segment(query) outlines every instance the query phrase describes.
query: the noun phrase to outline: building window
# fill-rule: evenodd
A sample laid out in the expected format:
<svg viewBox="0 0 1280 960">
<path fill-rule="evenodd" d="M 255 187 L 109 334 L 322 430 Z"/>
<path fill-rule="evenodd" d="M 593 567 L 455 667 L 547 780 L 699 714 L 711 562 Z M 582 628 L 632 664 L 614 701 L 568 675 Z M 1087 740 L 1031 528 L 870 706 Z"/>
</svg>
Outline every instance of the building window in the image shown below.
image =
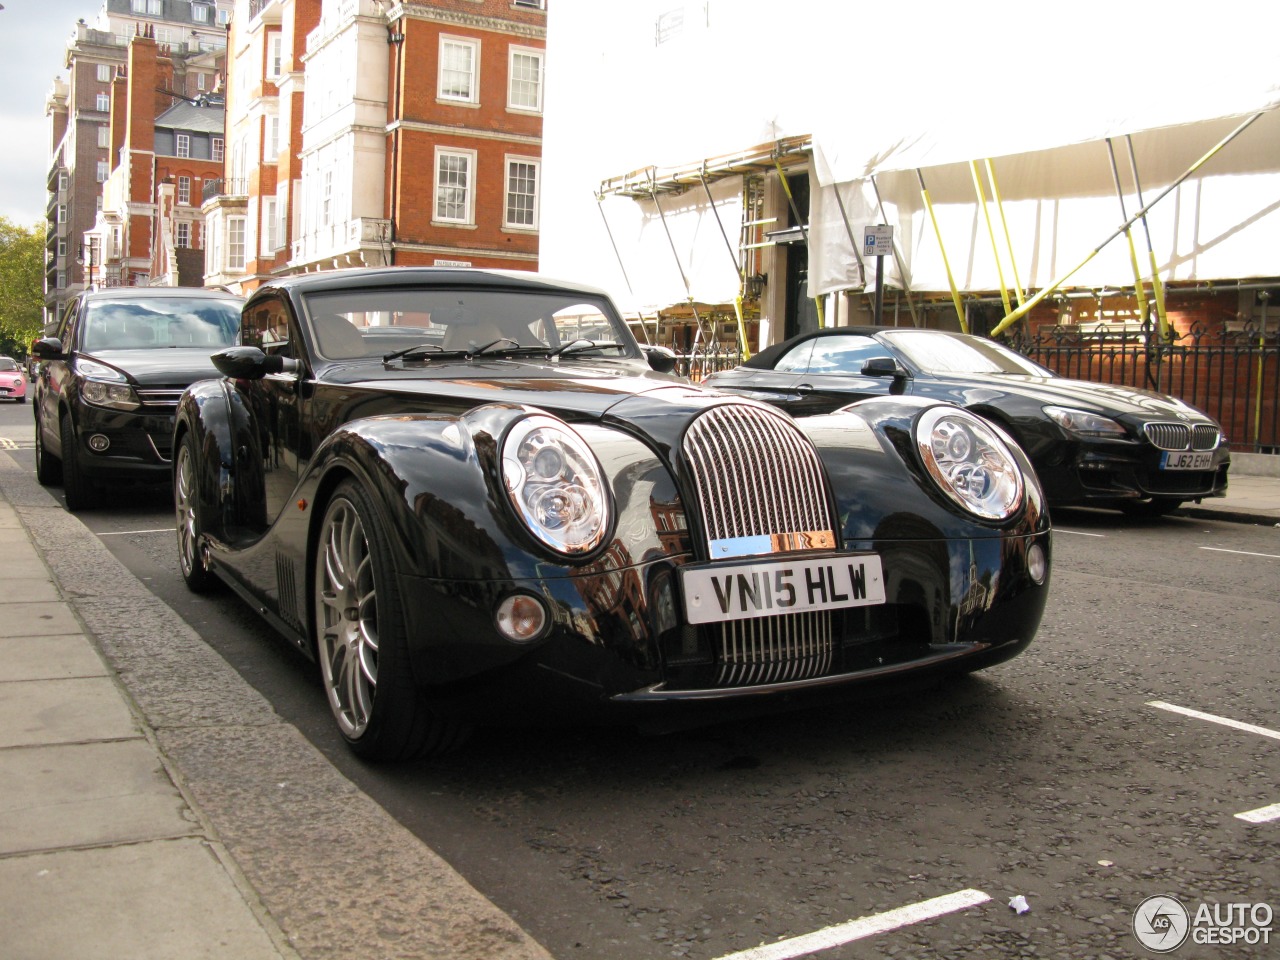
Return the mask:
<svg viewBox="0 0 1280 960">
<path fill-rule="evenodd" d="M 176 227 L 175 247 L 183 249 L 190 248 L 190 222 L 177 222 Z"/>
<path fill-rule="evenodd" d="M 96 67 L 96 75 L 99 82 L 109 83 L 112 77 L 111 66 L 107 64 L 98 64 Z"/>
<path fill-rule="evenodd" d="M 98 126 L 97 133 L 97 145 L 101 148 L 106 148 L 110 146 L 110 130 L 109 125 L 103 124 Z"/>
<path fill-rule="evenodd" d="M 467 102 L 475 102 L 477 89 L 476 72 L 479 56 L 479 42 L 442 38 L 440 48 L 439 98 L 443 99 Z"/>
<path fill-rule="evenodd" d="M 508 159 L 507 164 L 507 176 L 505 218 L 505 226 L 536 229 L 538 225 L 538 195 L 539 163 L 533 160 L 521 159 Z"/>
<path fill-rule="evenodd" d="M 436 156 L 435 219 L 442 222 L 472 224 L 472 170 L 475 156 L 473 152 L 451 152 L 438 150 Z"/>
<path fill-rule="evenodd" d="M 109 173 L 108 164 L 106 161 L 97 161 L 96 168 L 96 181 L 100 183 L 104 182 L 108 177 Z"/>
<path fill-rule="evenodd" d="M 512 47 L 510 51 L 509 62 L 509 78 L 508 103 L 511 108 L 532 111 L 542 111 L 542 88 L 543 56 L 540 51 Z"/>
<path fill-rule="evenodd" d="M 190 137 L 188 134 L 178 133 L 175 138 L 175 152 L 177 157 L 186 158 L 190 156 Z"/>
<path fill-rule="evenodd" d="M 96 94 L 96 110 L 100 112 L 110 112 L 110 98 L 109 94 L 103 93 Z"/>
<path fill-rule="evenodd" d="M 196 90 L 201 91 L 205 90 L 206 75 L 202 73 L 195 73 Z"/>
<path fill-rule="evenodd" d="M 189 205 L 191 196 L 191 178 L 188 176 L 179 176 L 177 179 L 177 203 L 185 205 Z"/>
<path fill-rule="evenodd" d="M 147 9 L 147 0 L 131 0 L 130 10 L 134 13 L 146 13 Z"/>
<path fill-rule="evenodd" d="M 279 236 L 279 223 L 277 210 L 278 202 L 276 198 L 263 198 L 262 220 L 263 224 L 263 246 L 262 253 L 270 255 L 280 247 Z"/>
<path fill-rule="evenodd" d="M 67 240 L 64 238 L 59 238 L 57 242 L 57 256 L 64 259 L 67 254 Z"/>
<path fill-rule="evenodd" d="M 517 7 L 523 7 L 533 9 L 541 10 L 545 9 L 545 0 L 513 0 L 513 5 Z"/>
<path fill-rule="evenodd" d="M 59 191 L 64 191 L 68 189 L 69 185 L 69 174 L 64 171 L 59 173 L 58 186 Z"/>
<path fill-rule="evenodd" d="M 146 12 L 151 15 L 156 16 L 163 16 L 163 0 L 147 0 L 147 7 Z"/>
<path fill-rule="evenodd" d="M 268 46 L 267 69 L 267 79 L 276 80 L 280 79 L 282 68 L 282 37 L 278 32 L 271 36 Z"/>
<path fill-rule="evenodd" d="M 191 4 L 193 22 L 202 23 L 207 23 L 209 19 L 209 8 L 203 4 L 197 2 Z"/>
<path fill-rule="evenodd" d="M 245 266 L 245 233 L 246 221 L 244 217 L 230 217 L 226 219 L 227 232 L 227 270 L 242 271 Z"/>
<path fill-rule="evenodd" d="M 224 140 L 220 137 L 213 137 L 211 140 L 211 159 L 216 162 L 222 162 L 224 158 Z"/>
<path fill-rule="evenodd" d="M 67 204 L 59 204 L 57 208 L 57 223 L 62 224 L 66 222 L 67 216 Z"/>
<path fill-rule="evenodd" d="M 332 171 L 325 171 L 322 176 L 321 226 L 327 226 L 332 223 L 333 177 Z"/>
<path fill-rule="evenodd" d="M 231 11 L 226 9 L 217 11 L 217 24 L 224 26 L 231 21 Z"/>
<path fill-rule="evenodd" d="M 280 116 L 267 116 L 266 121 L 266 136 L 263 162 L 277 163 L 280 150 Z"/>
</svg>

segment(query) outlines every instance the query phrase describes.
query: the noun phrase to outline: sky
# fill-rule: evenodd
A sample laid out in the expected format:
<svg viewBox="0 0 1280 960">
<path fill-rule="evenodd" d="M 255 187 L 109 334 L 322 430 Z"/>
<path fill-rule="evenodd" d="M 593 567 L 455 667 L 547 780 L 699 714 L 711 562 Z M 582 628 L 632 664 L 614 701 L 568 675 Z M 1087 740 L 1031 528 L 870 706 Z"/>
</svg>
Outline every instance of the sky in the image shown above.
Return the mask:
<svg viewBox="0 0 1280 960">
<path fill-rule="evenodd" d="M 28 227 L 45 218 L 46 177 L 49 149 L 49 134 L 44 111 L 45 101 L 55 79 L 66 74 L 64 63 L 66 44 L 79 18 L 92 21 L 101 6 L 101 0 L 0 0 L 0 121 L 0 215 Z"/>
</svg>

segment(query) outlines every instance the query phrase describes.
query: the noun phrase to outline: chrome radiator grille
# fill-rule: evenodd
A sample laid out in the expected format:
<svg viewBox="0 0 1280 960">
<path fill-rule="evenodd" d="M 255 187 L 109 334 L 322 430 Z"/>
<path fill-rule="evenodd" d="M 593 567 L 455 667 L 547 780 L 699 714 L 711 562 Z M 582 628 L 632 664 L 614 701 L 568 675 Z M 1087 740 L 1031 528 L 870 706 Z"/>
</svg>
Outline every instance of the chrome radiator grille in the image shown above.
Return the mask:
<svg viewBox="0 0 1280 960">
<path fill-rule="evenodd" d="M 1160 450 L 1181 451 L 1192 449 L 1199 451 L 1215 449 L 1219 442 L 1219 430 L 1214 424 L 1198 424 L 1193 427 L 1184 423 L 1161 422 L 1144 424 L 1144 430 L 1149 440 Z"/>
<path fill-rule="evenodd" d="M 151 408 L 161 408 L 171 410 L 176 409 L 185 388 L 181 387 L 162 387 L 158 388 L 140 388 L 136 391 L 143 406 Z"/>
<path fill-rule="evenodd" d="M 825 476 L 819 457 L 809 441 L 783 413 L 761 408 L 731 404 L 713 408 L 697 418 L 686 433 L 682 449 L 692 477 L 708 545 L 727 538 L 781 534 L 827 533 L 832 544 L 838 543 L 835 523 L 830 511 Z M 715 650 L 719 686 L 739 686 L 790 681 L 820 676 L 832 670 L 835 642 L 835 615 L 829 612 L 809 612 L 707 625 Z M 806 542 L 809 538 L 802 535 L 791 542 Z"/>
</svg>

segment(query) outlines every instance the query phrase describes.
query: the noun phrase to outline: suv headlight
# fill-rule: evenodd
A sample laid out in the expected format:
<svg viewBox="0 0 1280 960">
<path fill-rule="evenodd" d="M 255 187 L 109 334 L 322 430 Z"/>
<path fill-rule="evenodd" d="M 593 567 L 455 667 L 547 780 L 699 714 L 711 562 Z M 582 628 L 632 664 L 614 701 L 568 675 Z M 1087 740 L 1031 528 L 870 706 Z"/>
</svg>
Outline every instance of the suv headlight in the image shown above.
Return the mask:
<svg viewBox="0 0 1280 960">
<path fill-rule="evenodd" d="M 940 406 L 927 409 L 916 423 L 916 439 L 923 462 L 930 475 L 947 496 L 967 511 L 985 519 L 1003 520 L 1014 514 L 1022 504 L 1024 492 L 1023 474 L 1012 453 L 990 424 L 962 408 Z"/>
<path fill-rule="evenodd" d="M 601 543 L 610 525 L 610 500 L 602 471 L 594 455 L 583 440 L 566 424 L 546 415 L 536 415 L 518 422 L 508 433 L 503 446 L 502 460 L 504 481 L 514 507 L 532 533 L 555 552 L 570 556 L 579 556 L 590 552 Z"/>
<path fill-rule="evenodd" d="M 117 409 L 128 410 L 138 409 L 142 404 L 132 387 L 119 371 L 100 363 L 82 359 L 76 361 L 76 371 L 83 379 L 81 386 L 81 396 L 90 404 Z"/>
<path fill-rule="evenodd" d="M 1117 422 L 1109 418 L 1077 409 L 1054 406 L 1047 406 L 1042 409 L 1051 419 L 1066 431 L 1084 437 L 1106 439 L 1124 439 L 1127 435 L 1125 429 Z"/>
</svg>

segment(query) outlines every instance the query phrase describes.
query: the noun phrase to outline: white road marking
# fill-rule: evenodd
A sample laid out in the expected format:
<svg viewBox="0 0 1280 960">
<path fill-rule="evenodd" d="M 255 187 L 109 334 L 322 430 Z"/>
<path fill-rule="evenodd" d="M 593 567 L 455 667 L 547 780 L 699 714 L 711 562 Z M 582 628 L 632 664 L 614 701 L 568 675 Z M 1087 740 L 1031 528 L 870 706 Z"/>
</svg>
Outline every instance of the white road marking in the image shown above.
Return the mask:
<svg viewBox="0 0 1280 960">
<path fill-rule="evenodd" d="M 1218 548 L 1201 546 L 1199 549 L 1208 551 L 1219 552 L 1248 556 L 1260 557 L 1274 559 L 1280 559 L 1280 555 L 1234 550 L 1223 548 Z"/>
<path fill-rule="evenodd" d="M 1280 740 L 1280 731 L 1272 730 L 1258 726 L 1174 705 L 1160 701 L 1150 701 L 1148 705 L 1160 709 L 1207 721 L 1239 730 L 1252 733 L 1273 739 Z"/>
<path fill-rule="evenodd" d="M 1053 532 L 1058 533 L 1075 535 L 1099 538 L 1104 538 L 1108 535 L 1067 529 L 1059 527 L 1055 527 Z"/>
<path fill-rule="evenodd" d="M 724 956 L 718 960 L 791 960 L 905 926 L 931 919 L 987 902 L 991 899 L 987 894 L 972 888 L 881 913 L 861 918 L 812 933 Z"/>
<path fill-rule="evenodd" d="M 172 526 L 165 528 L 161 528 L 144 530 L 122 531 L 112 531 L 102 532 L 97 535 L 101 537 L 110 536 L 135 535 L 165 533 L 166 534 L 176 532 Z"/>
<path fill-rule="evenodd" d="M 1239 819 L 1254 823 L 1265 823 L 1277 820 L 1280 820 L 1280 803 L 1267 806 L 1235 815 Z"/>
</svg>

